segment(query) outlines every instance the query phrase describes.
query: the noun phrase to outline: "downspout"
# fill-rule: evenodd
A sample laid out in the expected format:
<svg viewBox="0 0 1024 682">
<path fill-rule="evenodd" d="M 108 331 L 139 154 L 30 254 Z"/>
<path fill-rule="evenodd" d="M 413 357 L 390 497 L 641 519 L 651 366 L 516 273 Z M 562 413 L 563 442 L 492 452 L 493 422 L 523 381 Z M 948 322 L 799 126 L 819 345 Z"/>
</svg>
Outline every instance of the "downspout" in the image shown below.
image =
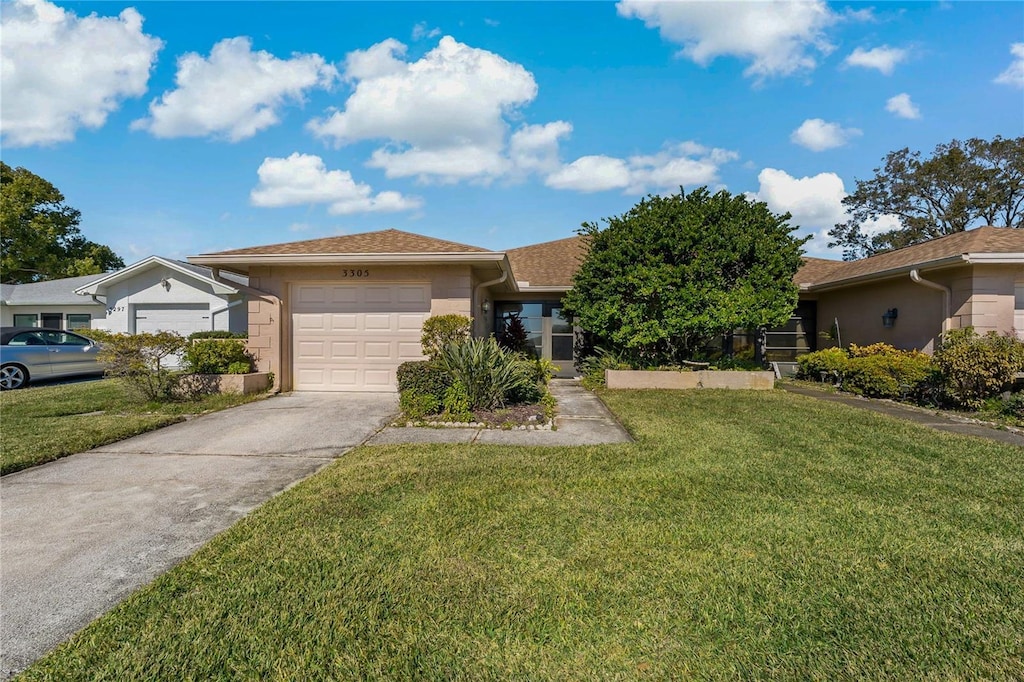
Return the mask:
<svg viewBox="0 0 1024 682">
<path fill-rule="evenodd" d="M 476 319 L 476 313 L 481 294 L 485 288 L 503 283 L 507 280 L 510 273 L 503 265 L 504 261 L 499 261 L 498 264 L 502 273 L 500 277 L 493 280 L 479 283 L 474 289 L 471 299 L 471 313 L 474 319 Z M 487 321 L 484 319 L 484 327 L 486 330 Z"/>
<path fill-rule="evenodd" d="M 918 269 L 915 268 L 910 271 L 910 277 L 913 282 L 932 289 L 943 292 L 943 309 L 942 332 L 944 335 L 949 329 L 949 324 L 951 313 L 951 288 L 922 278 L 919 273 Z"/>
<path fill-rule="evenodd" d="M 227 304 L 227 305 L 210 312 L 211 327 L 211 331 L 215 330 L 215 316 L 237 306 L 244 302 L 244 299 L 240 299 Z"/>
<path fill-rule="evenodd" d="M 281 299 L 277 296 L 240 283 L 227 281 L 221 278 L 219 268 L 211 268 L 211 277 L 216 281 L 230 287 L 243 291 L 255 298 L 269 303 L 272 307 L 271 321 L 274 332 L 272 339 L 276 344 L 277 352 L 275 356 L 266 359 L 266 363 L 258 365 L 260 370 L 273 372 L 274 377 L 273 392 L 280 393 L 284 382 L 283 371 L 283 357 L 282 328 L 283 322 L 281 318 L 283 305 Z M 253 348 L 249 345 L 252 340 L 248 339 L 247 348 L 257 356 L 258 360 L 263 360 L 260 352 L 262 348 Z"/>
</svg>

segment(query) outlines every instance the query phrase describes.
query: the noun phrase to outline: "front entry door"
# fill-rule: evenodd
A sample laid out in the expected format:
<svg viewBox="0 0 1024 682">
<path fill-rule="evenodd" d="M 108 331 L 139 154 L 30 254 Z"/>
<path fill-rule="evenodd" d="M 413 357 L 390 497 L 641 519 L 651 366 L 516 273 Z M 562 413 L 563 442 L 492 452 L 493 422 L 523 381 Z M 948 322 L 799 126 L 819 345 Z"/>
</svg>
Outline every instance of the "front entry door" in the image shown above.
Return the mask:
<svg viewBox="0 0 1024 682">
<path fill-rule="evenodd" d="M 556 301 L 536 302 L 525 301 L 521 302 L 497 302 L 495 306 L 495 327 L 499 340 L 503 340 L 509 328 L 509 323 L 515 318 L 521 326 L 519 333 L 525 337 L 522 341 L 528 351 L 537 357 L 550 360 L 560 368 L 556 376 L 563 377 L 574 377 L 575 371 L 573 354 L 574 332 L 572 324 L 562 319 L 560 303 Z"/>
</svg>

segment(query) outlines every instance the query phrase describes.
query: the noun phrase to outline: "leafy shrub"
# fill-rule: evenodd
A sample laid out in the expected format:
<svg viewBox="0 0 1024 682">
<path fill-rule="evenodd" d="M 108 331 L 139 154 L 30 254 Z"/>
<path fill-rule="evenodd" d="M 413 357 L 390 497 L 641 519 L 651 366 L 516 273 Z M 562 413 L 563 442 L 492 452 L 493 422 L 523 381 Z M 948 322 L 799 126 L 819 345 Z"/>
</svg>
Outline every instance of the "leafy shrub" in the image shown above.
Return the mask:
<svg viewBox="0 0 1024 682">
<path fill-rule="evenodd" d="M 223 340 L 215 339 L 200 339 L 187 344 L 184 353 L 183 360 L 185 369 L 190 372 L 201 374 L 247 373 L 251 371 L 253 364 L 244 342 L 240 340 L 230 339 Z M 232 366 L 237 370 L 232 372 Z"/>
<path fill-rule="evenodd" d="M 1024 392 L 1018 392 L 1010 395 L 1001 401 L 1000 410 L 1004 415 L 1020 421 L 1024 420 Z"/>
<path fill-rule="evenodd" d="M 501 348 L 493 338 L 480 339 L 468 339 L 445 346 L 437 355 L 437 363 L 451 376 L 453 385 L 459 384 L 467 396 L 470 409 L 490 409 L 510 404 L 536 387 L 529 366 L 512 353 Z"/>
<path fill-rule="evenodd" d="M 435 359 L 444 346 L 470 338 L 472 320 L 468 317 L 456 314 L 448 314 L 428 318 L 423 324 L 421 342 L 424 354 L 430 358 Z"/>
<path fill-rule="evenodd" d="M 631 365 L 627 363 L 617 354 L 601 348 L 594 348 L 594 354 L 584 358 L 579 364 L 583 377 L 582 383 L 585 388 L 592 389 L 605 386 L 605 370 L 632 369 Z"/>
<path fill-rule="evenodd" d="M 420 420 L 429 415 L 438 413 L 440 405 L 439 400 L 433 395 L 420 393 L 411 389 L 400 392 L 400 408 L 404 414 L 409 420 L 416 421 Z"/>
<path fill-rule="evenodd" d="M 524 360 L 529 366 L 529 370 L 534 381 L 539 384 L 543 385 L 547 385 L 554 376 L 560 371 L 560 367 L 548 359 L 532 357 Z"/>
<path fill-rule="evenodd" d="M 978 409 L 986 399 L 997 395 L 1011 382 L 1015 374 L 1024 368 L 1024 343 L 1010 336 L 1001 336 L 994 332 L 979 336 L 972 327 L 948 331 L 944 336 L 935 356 L 935 361 L 942 373 L 945 394 L 950 401 L 963 408 Z"/>
<path fill-rule="evenodd" d="M 95 329 L 74 330 L 74 332 L 86 337 L 102 345 L 109 340 L 118 336 L 123 336 L 123 334 L 111 332 L 107 330 Z"/>
<path fill-rule="evenodd" d="M 107 365 L 105 374 L 123 379 L 128 387 L 145 400 L 164 401 L 172 399 L 178 373 L 167 367 L 169 357 L 175 357 L 182 352 L 187 342 L 178 334 L 171 332 L 159 332 L 130 335 L 110 335 L 103 343 L 97 359 Z"/>
<path fill-rule="evenodd" d="M 897 399 L 915 395 L 919 392 L 919 386 L 932 375 L 932 361 L 927 355 L 914 351 L 906 352 L 893 349 L 895 353 L 883 353 L 850 357 L 842 381 L 843 388 L 854 393 L 871 397 Z"/>
<path fill-rule="evenodd" d="M 397 370 L 397 384 L 400 392 L 414 391 L 419 394 L 433 396 L 439 403 L 444 400 L 445 393 L 452 383 L 452 378 L 438 363 L 431 361 L 414 361 L 402 363 Z"/>
<path fill-rule="evenodd" d="M 834 347 L 806 354 L 797 358 L 798 368 L 798 378 L 821 380 L 821 371 L 841 377 L 848 369 L 850 358 L 846 351 L 842 348 Z"/>
<path fill-rule="evenodd" d="M 897 355 L 906 352 L 884 343 L 880 342 L 866 346 L 860 346 L 851 343 L 847 351 L 848 356 L 853 358 L 880 355 L 884 355 L 888 356 Z"/>
<path fill-rule="evenodd" d="M 249 335 L 245 332 L 233 332 L 225 330 L 208 330 L 191 333 L 188 337 L 188 340 L 205 339 L 247 339 Z"/>
<path fill-rule="evenodd" d="M 471 401 L 466 389 L 459 381 L 456 381 L 446 390 L 443 402 L 444 416 L 449 419 L 456 421 L 470 421 L 474 418 L 471 412 Z"/>
</svg>

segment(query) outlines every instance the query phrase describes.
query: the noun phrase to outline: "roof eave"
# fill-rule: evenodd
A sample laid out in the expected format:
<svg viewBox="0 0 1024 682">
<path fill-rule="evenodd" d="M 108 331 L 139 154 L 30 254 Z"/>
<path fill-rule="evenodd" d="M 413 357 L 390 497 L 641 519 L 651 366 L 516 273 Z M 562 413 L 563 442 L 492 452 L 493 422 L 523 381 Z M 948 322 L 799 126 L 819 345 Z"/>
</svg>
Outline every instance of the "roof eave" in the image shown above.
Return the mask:
<svg viewBox="0 0 1024 682">
<path fill-rule="evenodd" d="M 500 263 L 508 260 L 503 252 L 440 252 L 438 253 L 355 253 L 309 254 L 204 254 L 188 257 L 189 262 L 198 265 L 228 269 L 246 274 L 249 267 L 256 265 L 282 266 L 287 265 L 329 265 L 347 263 L 386 265 L 431 264 L 485 264 Z"/>
<path fill-rule="evenodd" d="M 821 292 L 874 281 L 889 279 L 903 275 L 908 275 L 911 270 L 934 269 L 966 264 L 969 262 L 966 253 L 925 262 L 903 265 L 872 273 L 836 280 L 819 283 L 799 284 L 801 291 L 814 292 Z"/>
<path fill-rule="evenodd" d="M 1018 253 L 1002 253 L 981 252 L 977 253 L 969 253 L 965 254 L 965 259 L 972 264 L 1019 264 L 1024 263 L 1024 252 Z"/>
<path fill-rule="evenodd" d="M 191 271 L 172 261 L 156 256 L 151 256 L 121 270 L 114 272 L 83 287 L 75 289 L 74 293 L 83 296 L 88 296 L 101 294 L 103 289 L 115 282 L 129 278 L 155 265 L 162 265 L 189 277 L 209 284 L 215 293 L 224 295 L 237 294 L 239 290 L 224 283 Z"/>
</svg>

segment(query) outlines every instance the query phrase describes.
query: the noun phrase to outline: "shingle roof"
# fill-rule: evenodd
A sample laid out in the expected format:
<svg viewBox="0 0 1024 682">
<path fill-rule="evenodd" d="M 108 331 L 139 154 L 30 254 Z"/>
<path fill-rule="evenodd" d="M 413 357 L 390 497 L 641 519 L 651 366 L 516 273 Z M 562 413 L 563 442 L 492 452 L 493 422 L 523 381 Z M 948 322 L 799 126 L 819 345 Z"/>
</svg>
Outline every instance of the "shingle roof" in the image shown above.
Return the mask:
<svg viewBox="0 0 1024 682">
<path fill-rule="evenodd" d="M 803 264 L 794 276 L 793 281 L 797 284 L 811 284 L 825 279 L 828 275 L 839 267 L 846 264 L 842 261 L 831 260 L 809 257 L 802 258 Z"/>
<path fill-rule="evenodd" d="M 581 236 L 575 236 L 569 238 L 508 250 L 506 252 L 515 279 L 520 282 L 528 282 L 529 287 L 571 287 L 573 278 L 588 250 L 586 238 Z"/>
<path fill-rule="evenodd" d="M 371 254 L 408 254 L 490 252 L 487 249 L 392 229 L 385 230 L 261 246 L 224 251 L 202 255 L 216 256 L 231 255 L 267 255 L 346 254 L 350 253 Z"/>
<path fill-rule="evenodd" d="M 893 270 L 908 269 L 914 266 L 970 253 L 1024 253 L 1024 228 L 1000 228 L 987 226 L 949 235 L 915 245 L 854 261 L 843 262 L 829 271 L 818 273 L 819 279 L 813 280 L 814 285 L 834 283 L 854 278 L 865 277 Z"/>
<path fill-rule="evenodd" d="M 8 284 L 0 285 L 0 298 L 7 305 L 91 305 L 95 303 L 89 298 L 75 294 L 74 290 L 101 278 L 106 277 L 108 273 L 90 275 L 22 284 Z"/>
</svg>

